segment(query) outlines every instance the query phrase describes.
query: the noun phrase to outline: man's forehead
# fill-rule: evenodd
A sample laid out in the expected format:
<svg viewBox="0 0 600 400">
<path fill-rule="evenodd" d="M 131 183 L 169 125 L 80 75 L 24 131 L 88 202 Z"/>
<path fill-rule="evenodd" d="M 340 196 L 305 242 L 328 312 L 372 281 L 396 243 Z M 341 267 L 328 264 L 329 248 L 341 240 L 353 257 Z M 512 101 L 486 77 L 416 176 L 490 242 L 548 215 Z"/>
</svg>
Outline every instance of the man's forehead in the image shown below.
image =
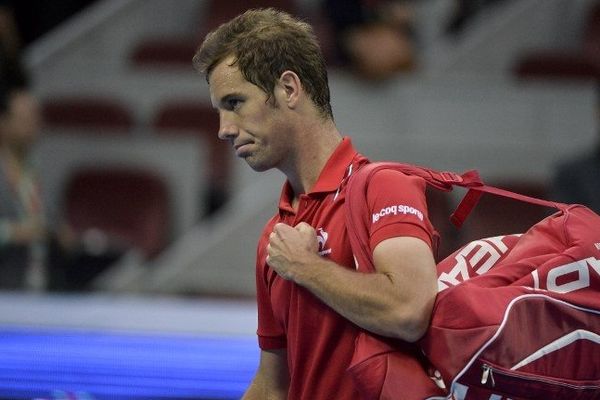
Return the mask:
<svg viewBox="0 0 600 400">
<path fill-rule="evenodd" d="M 227 59 L 217 64 L 208 77 L 209 89 L 213 105 L 217 105 L 214 103 L 220 101 L 222 97 L 235 90 L 238 90 L 240 85 L 243 81 L 241 74 L 236 66 L 227 61 Z"/>
<path fill-rule="evenodd" d="M 213 107 L 217 108 L 222 102 L 230 97 L 241 96 L 251 96 L 255 95 L 259 92 L 264 94 L 263 90 L 245 78 L 235 62 L 234 58 L 222 60 L 212 71 L 208 78 L 210 96 Z"/>
<path fill-rule="evenodd" d="M 233 65 L 225 60 L 217 64 L 210 74 L 208 79 L 209 87 L 213 90 L 221 90 L 227 87 L 236 85 L 238 86 L 246 82 L 237 65 L 233 64 Z"/>
<path fill-rule="evenodd" d="M 209 84 L 213 80 L 215 76 L 227 75 L 236 72 L 240 72 L 235 59 L 233 56 L 228 56 L 216 63 L 209 73 L 208 78 Z"/>
</svg>

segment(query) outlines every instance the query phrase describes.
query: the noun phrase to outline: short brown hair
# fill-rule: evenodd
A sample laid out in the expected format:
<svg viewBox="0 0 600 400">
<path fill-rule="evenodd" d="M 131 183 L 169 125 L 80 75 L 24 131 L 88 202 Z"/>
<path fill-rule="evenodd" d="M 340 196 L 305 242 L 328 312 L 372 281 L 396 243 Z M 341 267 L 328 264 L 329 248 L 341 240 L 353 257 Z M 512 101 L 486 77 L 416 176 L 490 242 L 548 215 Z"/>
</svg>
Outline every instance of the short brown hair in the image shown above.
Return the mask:
<svg viewBox="0 0 600 400">
<path fill-rule="evenodd" d="M 231 55 L 246 80 L 260 88 L 271 97 L 274 92 L 275 83 L 284 71 L 291 70 L 298 75 L 304 88 L 324 118 L 333 118 L 332 113 L 326 66 L 317 39 L 311 26 L 307 23 L 293 17 L 289 14 L 272 8 L 251 9 L 229 21 L 208 34 L 193 58 L 193 66 L 208 77 L 216 65 Z"/>
</svg>

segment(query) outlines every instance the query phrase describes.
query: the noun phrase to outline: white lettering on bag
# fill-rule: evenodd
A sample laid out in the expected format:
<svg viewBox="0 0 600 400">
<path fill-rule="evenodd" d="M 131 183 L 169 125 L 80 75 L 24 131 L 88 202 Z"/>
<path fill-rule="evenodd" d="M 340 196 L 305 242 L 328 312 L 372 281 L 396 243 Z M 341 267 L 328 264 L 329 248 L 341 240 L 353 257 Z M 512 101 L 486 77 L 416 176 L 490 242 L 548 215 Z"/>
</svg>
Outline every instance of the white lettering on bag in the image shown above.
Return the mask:
<svg viewBox="0 0 600 400">
<path fill-rule="evenodd" d="M 391 215 L 395 216 L 399 214 L 408 215 L 413 215 L 417 217 L 420 221 L 424 220 L 423 212 L 419 210 L 409 206 L 403 205 L 395 205 L 391 206 L 385 207 L 378 212 L 372 214 L 372 223 L 379 221 L 383 217 Z"/>
<path fill-rule="evenodd" d="M 506 245 L 502 241 L 505 236 L 499 236 L 473 241 L 469 243 L 458 252 L 455 256 L 456 263 L 450 272 L 441 273 L 438 279 L 438 291 L 441 291 L 451 286 L 454 286 L 469 279 L 471 275 L 470 271 L 473 271 L 475 275 L 480 275 L 486 272 L 493 267 L 508 249 Z"/>
<path fill-rule="evenodd" d="M 590 268 L 596 275 L 600 276 L 600 260 L 593 257 L 589 257 L 578 261 L 555 267 L 548 271 L 545 280 L 540 280 L 540 275 L 537 269 L 531 272 L 535 289 L 541 289 L 559 293 L 567 293 L 586 288 L 590 286 Z"/>
</svg>

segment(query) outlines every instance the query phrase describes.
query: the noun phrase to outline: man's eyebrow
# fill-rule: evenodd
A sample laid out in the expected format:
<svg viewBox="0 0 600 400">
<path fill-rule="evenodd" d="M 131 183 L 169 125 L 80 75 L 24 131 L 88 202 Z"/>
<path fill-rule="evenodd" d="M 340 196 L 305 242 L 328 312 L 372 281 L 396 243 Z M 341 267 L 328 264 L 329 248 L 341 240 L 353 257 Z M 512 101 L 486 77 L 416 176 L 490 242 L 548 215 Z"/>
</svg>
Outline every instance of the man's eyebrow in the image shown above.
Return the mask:
<svg viewBox="0 0 600 400">
<path fill-rule="evenodd" d="M 224 96 L 219 100 L 219 104 L 221 105 L 226 104 L 229 100 L 234 99 L 238 99 L 243 98 L 243 95 L 239 93 L 233 92 L 235 93 L 231 93 Z"/>
</svg>

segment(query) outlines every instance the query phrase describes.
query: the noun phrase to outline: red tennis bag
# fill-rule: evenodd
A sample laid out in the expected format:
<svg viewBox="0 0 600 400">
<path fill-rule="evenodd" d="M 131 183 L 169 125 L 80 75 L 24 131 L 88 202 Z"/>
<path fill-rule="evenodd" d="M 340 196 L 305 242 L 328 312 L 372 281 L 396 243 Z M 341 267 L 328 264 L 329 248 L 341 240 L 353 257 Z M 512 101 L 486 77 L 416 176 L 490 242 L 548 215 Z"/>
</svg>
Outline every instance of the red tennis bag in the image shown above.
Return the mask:
<svg viewBox="0 0 600 400">
<path fill-rule="evenodd" d="M 556 213 L 535 224 L 526 233 L 481 239 L 468 243 L 438 264 L 438 292 L 428 332 L 416 345 L 381 337 L 365 331 L 357 338 L 353 361 L 348 370 L 365 399 L 446 399 L 525 400 L 600 399 L 600 216 L 582 205 L 567 205 L 529 197 L 484 185 L 474 170 L 461 175 L 397 163 L 374 163 L 361 168 L 349 181 L 346 200 L 348 232 L 359 271 L 367 273 L 374 271 L 367 236 L 370 212 L 367 208 L 366 193 L 371 175 L 384 168 L 422 177 L 433 186 L 446 192 L 459 185 L 470 189 L 450 219 L 459 227 L 485 192 L 558 209 Z"/>
</svg>

